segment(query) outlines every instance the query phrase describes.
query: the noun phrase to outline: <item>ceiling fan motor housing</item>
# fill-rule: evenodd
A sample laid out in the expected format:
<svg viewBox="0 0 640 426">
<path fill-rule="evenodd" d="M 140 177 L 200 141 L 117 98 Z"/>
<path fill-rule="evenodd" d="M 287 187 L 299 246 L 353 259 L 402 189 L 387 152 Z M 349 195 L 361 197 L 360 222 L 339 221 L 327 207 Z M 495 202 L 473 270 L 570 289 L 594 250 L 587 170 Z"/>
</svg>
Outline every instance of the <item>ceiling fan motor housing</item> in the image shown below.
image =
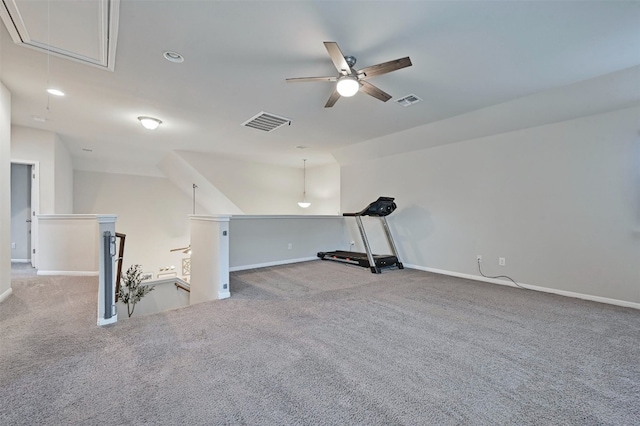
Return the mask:
<svg viewBox="0 0 640 426">
<path fill-rule="evenodd" d="M 346 62 L 347 62 L 348 66 L 352 68 L 356 63 L 357 60 L 356 59 L 354 56 L 349 55 L 344 57 Z"/>
</svg>

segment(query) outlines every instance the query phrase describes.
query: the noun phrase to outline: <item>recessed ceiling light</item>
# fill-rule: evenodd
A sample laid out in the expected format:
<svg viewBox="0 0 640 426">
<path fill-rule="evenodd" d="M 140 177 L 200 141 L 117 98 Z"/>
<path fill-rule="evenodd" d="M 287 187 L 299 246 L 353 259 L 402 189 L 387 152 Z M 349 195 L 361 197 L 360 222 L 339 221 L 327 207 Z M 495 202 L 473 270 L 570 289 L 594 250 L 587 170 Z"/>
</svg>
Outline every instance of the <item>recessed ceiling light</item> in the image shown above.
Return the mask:
<svg viewBox="0 0 640 426">
<path fill-rule="evenodd" d="M 184 57 L 180 54 L 176 52 L 170 51 L 165 51 L 163 54 L 164 58 L 171 62 L 177 63 L 181 63 L 184 62 Z"/>
<path fill-rule="evenodd" d="M 156 118 L 145 116 L 139 116 L 138 119 L 144 128 L 151 130 L 155 130 L 161 123 L 162 125 L 162 121 Z"/>
<path fill-rule="evenodd" d="M 47 91 L 50 94 L 56 96 L 65 96 L 65 93 L 58 89 L 52 88 L 48 88 Z"/>
<path fill-rule="evenodd" d="M 45 122 L 47 121 L 46 118 L 39 116 L 32 116 L 33 120 L 36 121 L 41 122 Z"/>
</svg>

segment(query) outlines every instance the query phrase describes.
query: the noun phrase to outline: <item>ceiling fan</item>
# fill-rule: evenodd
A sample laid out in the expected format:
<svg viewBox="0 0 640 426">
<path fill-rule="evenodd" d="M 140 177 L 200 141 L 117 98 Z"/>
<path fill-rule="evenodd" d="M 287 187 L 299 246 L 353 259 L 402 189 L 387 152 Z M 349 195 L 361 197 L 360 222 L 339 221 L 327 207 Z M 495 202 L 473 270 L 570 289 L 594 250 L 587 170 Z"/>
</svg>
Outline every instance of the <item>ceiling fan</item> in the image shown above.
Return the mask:
<svg viewBox="0 0 640 426">
<path fill-rule="evenodd" d="M 341 96 L 348 97 L 355 95 L 359 90 L 384 102 L 388 101 L 392 96 L 381 90 L 367 81 L 369 78 L 387 73 L 413 65 L 412 64 L 410 58 L 406 57 L 382 63 L 357 70 L 353 68 L 357 59 L 353 56 L 345 56 L 340 49 L 336 42 L 323 42 L 334 65 L 339 72 L 339 76 L 321 77 L 286 78 L 286 82 L 314 82 L 318 81 L 333 82 L 337 82 L 324 108 L 332 107 Z"/>
</svg>

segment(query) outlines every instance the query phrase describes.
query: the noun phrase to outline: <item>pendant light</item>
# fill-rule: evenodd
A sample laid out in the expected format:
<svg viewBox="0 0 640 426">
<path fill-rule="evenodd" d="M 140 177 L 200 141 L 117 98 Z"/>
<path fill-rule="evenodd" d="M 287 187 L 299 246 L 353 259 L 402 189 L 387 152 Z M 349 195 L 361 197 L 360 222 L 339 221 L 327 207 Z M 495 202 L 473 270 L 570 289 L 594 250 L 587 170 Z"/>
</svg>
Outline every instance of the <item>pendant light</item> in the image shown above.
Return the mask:
<svg viewBox="0 0 640 426">
<path fill-rule="evenodd" d="M 297 203 L 302 208 L 307 208 L 312 204 L 306 200 L 306 159 L 303 159 L 303 200 Z"/>
</svg>

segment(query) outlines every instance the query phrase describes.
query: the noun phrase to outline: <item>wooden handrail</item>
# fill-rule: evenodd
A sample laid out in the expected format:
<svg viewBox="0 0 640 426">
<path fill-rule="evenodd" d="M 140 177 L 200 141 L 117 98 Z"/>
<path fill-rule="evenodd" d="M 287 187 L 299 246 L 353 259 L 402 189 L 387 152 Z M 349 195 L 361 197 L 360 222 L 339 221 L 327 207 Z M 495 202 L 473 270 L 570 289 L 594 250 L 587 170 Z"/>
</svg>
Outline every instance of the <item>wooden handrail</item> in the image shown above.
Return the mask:
<svg viewBox="0 0 640 426">
<path fill-rule="evenodd" d="M 126 234 L 119 233 L 115 232 L 116 239 L 120 238 L 118 257 L 116 261 L 118 262 L 117 274 L 116 278 L 115 301 L 117 302 L 119 298 L 120 280 L 121 280 L 124 251 L 125 242 Z"/>
<path fill-rule="evenodd" d="M 175 286 L 179 289 L 181 289 L 185 291 L 190 292 L 190 287 L 186 286 L 179 282 L 174 282 Z"/>
</svg>

